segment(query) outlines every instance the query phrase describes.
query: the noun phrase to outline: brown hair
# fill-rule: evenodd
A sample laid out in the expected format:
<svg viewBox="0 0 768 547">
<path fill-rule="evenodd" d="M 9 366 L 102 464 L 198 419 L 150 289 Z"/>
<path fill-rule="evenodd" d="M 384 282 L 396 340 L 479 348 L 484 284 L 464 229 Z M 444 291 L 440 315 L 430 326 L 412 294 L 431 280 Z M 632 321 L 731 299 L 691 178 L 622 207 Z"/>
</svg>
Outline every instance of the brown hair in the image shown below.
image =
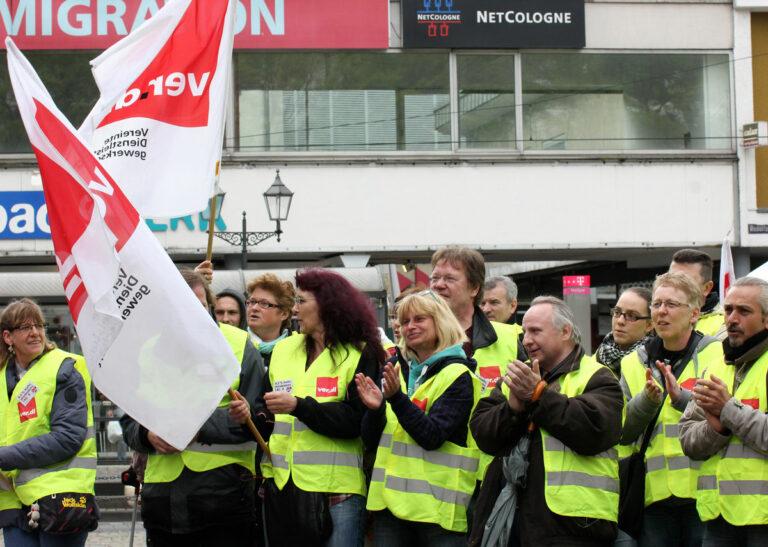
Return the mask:
<svg viewBox="0 0 768 547">
<path fill-rule="evenodd" d="M 485 278 L 485 269 L 484 258 L 478 251 L 466 247 L 456 246 L 448 246 L 439 249 L 434 253 L 431 260 L 431 264 L 433 268 L 441 261 L 445 261 L 455 267 L 461 267 L 464 271 L 470 286 L 478 289 L 474 302 L 475 305 L 479 305 L 482 299 L 482 290 Z"/>
<path fill-rule="evenodd" d="M 293 284 L 288 281 L 281 281 L 275 274 L 269 273 L 259 275 L 247 283 L 246 290 L 247 299 L 255 289 L 262 289 L 272 294 L 276 301 L 279 310 L 288 314 L 286 318 L 281 325 L 281 329 L 290 328 L 292 311 L 295 297 L 295 290 Z"/>
<path fill-rule="evenodd" d="M 197 286 L 201 286 L 204 288 L 207 304 L 209 308 L 213 308 L 215 305 L 216 299 L 209 285 L 203 276 L 203 275 L 196 271 L 188 268 L 180 268 L 179 271 L 187 285 L 192 289 Z"/>
<path fill-rule="evenodd" d="M 37 303 L 27 297 L 11 302 L 5 309 L 0 316 L 0 332 L 11 331 L 21 325 L 26 321 L 30 321 L 36 324 L 43 324 L 45 323 L 42 311 Z M 0 366 L 4 366 L 11 353 L 10 348 L 0 336 Z M 48 340 L 43 333 L 44 351 L 49 351 L 56 348 L 56 344 Z"/>
<path fill-rule="evenodd" d="M 713 266 L 713 260 L 707 253 L 694 249 L 681 249 L 674 253 L 672 260 L 673 263 L 684 264 L 699 264 L 700 268 L 701 277 L 704 283 L 706 283 L 712 280 Z"/>
</svg>

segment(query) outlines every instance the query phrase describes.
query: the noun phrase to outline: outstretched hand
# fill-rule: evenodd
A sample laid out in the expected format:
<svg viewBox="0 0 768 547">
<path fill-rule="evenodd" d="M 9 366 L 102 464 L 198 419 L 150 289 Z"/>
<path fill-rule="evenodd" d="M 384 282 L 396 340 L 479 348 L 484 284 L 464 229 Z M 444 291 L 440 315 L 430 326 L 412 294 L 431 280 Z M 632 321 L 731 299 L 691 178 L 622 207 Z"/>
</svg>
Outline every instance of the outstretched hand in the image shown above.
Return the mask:
<svg viewBox="0 0 768 547">
<path fill-rule="evenodd" d="M 360 399 L 367 408 L 371 410 L 376 410 L 380 408 L 383 402 L 384 397 L 382 392 L 372 379 L 362 373 L 357 373 L 355 376 L 355 382 Z"/>
</svg>

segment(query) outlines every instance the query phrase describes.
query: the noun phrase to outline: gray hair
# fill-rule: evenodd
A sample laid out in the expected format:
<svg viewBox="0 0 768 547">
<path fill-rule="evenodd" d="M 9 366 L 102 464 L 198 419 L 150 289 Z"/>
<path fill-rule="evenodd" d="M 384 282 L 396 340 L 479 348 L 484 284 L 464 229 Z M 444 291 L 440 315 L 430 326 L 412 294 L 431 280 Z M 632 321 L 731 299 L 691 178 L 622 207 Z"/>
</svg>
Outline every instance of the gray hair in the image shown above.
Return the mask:
<svg viewBox="0 0 768 547">
<path fill-rule="evenodd" d="M 508 302 L 516 301 L 518 296 L 518 288 L 515 282 L 511 278 L 504 276 L 495 276 L 497 277 L 492 277 L 487 280 L 484 285 L 484 290 L 491 290 L 500 284 L 504 286 L 507 296 Z"/>
<path fill-rule="evenodd" d="M 530 305 L 529 309 L 540 304 L 548 304 L 552 306 L 553 313 L 552 322 L 555 329 L 562 330 L 568 325 L 571 329 L 571 341 L 577 345 L 581 343 L 581 334 L 575 322 L 575 318 L 571 309 L 564 301 L 559 298 L 552 296 L 540 296 L 533 299 Z"/>
<path fill-rule="evenodd" d="M 768 282 L 759 278 L 747 276 L 738 279 L 731 285 L 731 289 L 738 287 L 756 287 L 760 288 L 759 302 L 763 316 L 768 315 Z"/>
</svg>

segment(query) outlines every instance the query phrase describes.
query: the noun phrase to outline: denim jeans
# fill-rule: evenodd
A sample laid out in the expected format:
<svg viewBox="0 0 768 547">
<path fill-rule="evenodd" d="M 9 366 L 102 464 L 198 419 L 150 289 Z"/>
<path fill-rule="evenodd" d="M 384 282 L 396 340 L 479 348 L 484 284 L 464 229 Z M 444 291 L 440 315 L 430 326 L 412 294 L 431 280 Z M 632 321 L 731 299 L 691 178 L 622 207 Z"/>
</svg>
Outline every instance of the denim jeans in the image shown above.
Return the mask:
<svg viewBox="0 0 768 547">
<path fill-rule="evenodd" d="M 701 547 L 704 527 L 698 515 L 695 502 L 676 505 L 665 503 L 655 503 L 645 508 L 643 519 L 643 526 L 638 543 L 639 547 Z"/>
<path fill-rule="evenodd" d="M 374 512 L 374 547 L 465 547 L 467 540 L 466 534 L 448 531 L 435 524 L 415 522 L 398 519 L 387 510 Z"/>
<path fill-rule="evenodd" d="M 347 499 L 330 507 L 330 513 L 333 526 L 333 531 L 331 536 L 325 544 L 326 547 L 363 547 L 365 512 L 365 498 L 360 495 L 353 495 Z"/>
<path fill-rule="evenodd" d="M 721 517 L 705 523 L 705 528 L 703 544 L 704 547 L 761 547 L 768 546 L 768 525 L 735 526 L 728 523 Z"/>
<path fill-rule="evenodd" d="M 58 535 L 54 535 L 41 532 L 28 532 L 17 527 L 13 526 L 3 527 L 3 536 L 5 547 L 84 547 L 89 531 L 85 531 L 74 534 Z"/>
</svg>

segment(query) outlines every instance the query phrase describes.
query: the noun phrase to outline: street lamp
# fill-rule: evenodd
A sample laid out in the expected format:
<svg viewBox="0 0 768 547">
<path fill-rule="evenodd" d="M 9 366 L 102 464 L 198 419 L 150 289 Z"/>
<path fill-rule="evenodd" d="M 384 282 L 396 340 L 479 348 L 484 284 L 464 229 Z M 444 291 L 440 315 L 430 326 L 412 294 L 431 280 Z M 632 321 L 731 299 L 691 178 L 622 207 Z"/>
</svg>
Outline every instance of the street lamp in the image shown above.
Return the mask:
<svg viewBox="0 0 768 547">
<path fill-rule="evenodd" d="M 283 232 L 281 228 L 281 221 L 287 220 L 293 196 L 292 192 L 282 183 L 278 169 L 274 182 L 263 194 L 269 218 L 276 223 L 276 231 L 264 231 L 248 232 L 247 227 L 246 211 L 242 211 L 242 230 L 238 232 L 214 232 L 215 236 L 235 246 L 241 245 L 241 269 L 245 270 L 247 266 L 247 256 L 248 246 L 255 246 L 275 235 L 280 242 L 280 237 Z"/>
</svg>

